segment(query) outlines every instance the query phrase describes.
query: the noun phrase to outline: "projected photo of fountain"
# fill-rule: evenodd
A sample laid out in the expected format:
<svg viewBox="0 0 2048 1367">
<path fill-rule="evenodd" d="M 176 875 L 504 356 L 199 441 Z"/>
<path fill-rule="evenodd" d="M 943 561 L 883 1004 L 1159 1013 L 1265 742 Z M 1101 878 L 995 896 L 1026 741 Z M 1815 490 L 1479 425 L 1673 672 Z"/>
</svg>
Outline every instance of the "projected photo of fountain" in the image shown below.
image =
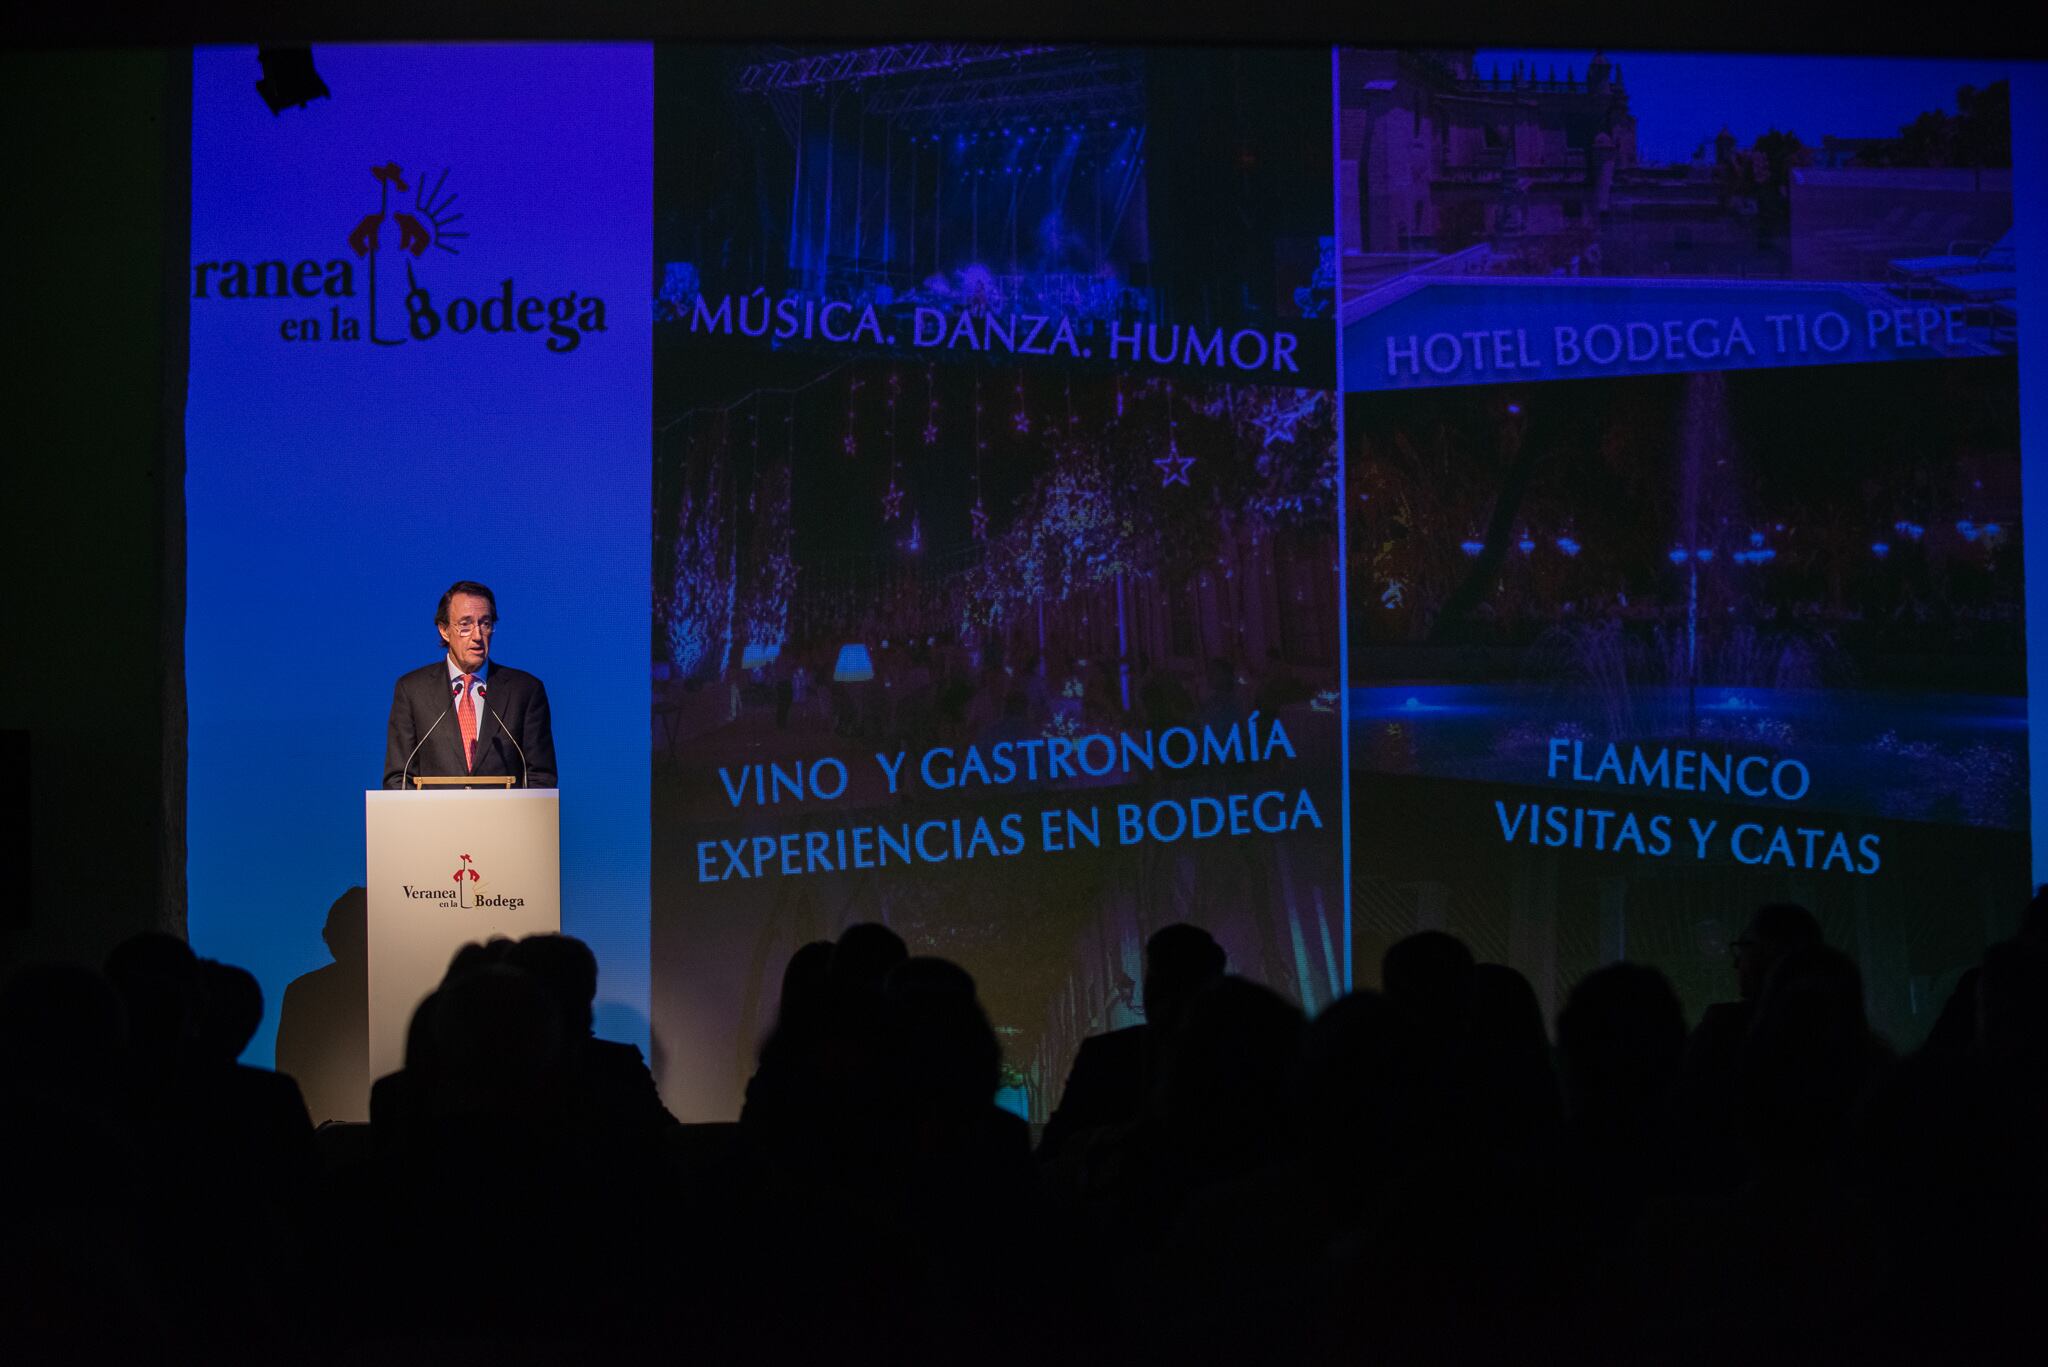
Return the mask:
<svg viewBox="0 0 2048 1367">
<path fill-rule="evenodd" d="M 1814 905 L 1842 944 L 1862 949 L 1875 1006 L 1901 1034 L 1924 1028 L 1939 982 L 2027 892 L 2028 775 L 2016 374 L 1997 361 L 1866 368 L 1700 374 L 1355 398 L 1347 414 L 1352 812 L 1361 963 L 1370 939 L 1440 922 L 1518 961 L 1552 1000 L 1583 970 L 1622 956 L 1660 962 L 1699 1003 L 1725 993 L 1725 945 L 1748 908 L 1778 897 Z"/>
</svg>

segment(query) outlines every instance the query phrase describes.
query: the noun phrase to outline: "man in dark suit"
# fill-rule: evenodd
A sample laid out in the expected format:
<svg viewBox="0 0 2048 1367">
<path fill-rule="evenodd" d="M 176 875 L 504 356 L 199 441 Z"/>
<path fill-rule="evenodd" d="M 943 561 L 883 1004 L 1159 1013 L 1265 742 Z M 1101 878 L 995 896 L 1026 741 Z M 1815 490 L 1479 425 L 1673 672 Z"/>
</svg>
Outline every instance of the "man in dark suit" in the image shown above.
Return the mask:
<svg viewBox="0 0 2048 1367">
<path fill-rule="evenodd" d="M 1038 1156 L 1049 1160 L 1079 1136 L 1093 1130 L 1137 1121 L 1157 1077 L 1165 1047 L 1187 1004 L 1205 988 L 1221 980 L 1227 965 L 1225 952 L 1205 930 L 1179 922 L 1161 929 L 1148 939 L 1145 950 L 1143 1006 L 1147 1022 L 1082 1040 L 1058 1105 L 1041 1134 Z"/>
<path fill-rule="evenodd" d="M 444 658 L 398 678 L 388 728 L 384 787 L 405 788 L 411 776 L 513 775 L 529 788 L 554 788 L 559 785 L 548 702 L 543 683 L 532 674 L 495 663 L 490 657 L 497 621 L 494 595 L 487 586 L 471 581 L 458 581 L 442 595 L 434 620 L 448 651 Z"/>
</svg>

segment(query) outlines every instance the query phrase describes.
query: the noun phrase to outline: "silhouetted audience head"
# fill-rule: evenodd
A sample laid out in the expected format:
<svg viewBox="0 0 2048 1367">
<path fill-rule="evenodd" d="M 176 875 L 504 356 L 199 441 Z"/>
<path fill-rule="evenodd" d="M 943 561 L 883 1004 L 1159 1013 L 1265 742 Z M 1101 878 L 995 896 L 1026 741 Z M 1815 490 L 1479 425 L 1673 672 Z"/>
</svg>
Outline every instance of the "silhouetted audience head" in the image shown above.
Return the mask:
<svg viewBox="0 0 2048 1367">
<path fill-rule="evenodd" d="M 1823 942 L 1819 923 L 1806 908 L 1793 903 L 1771 903 L 1760 907 L 1731 945 L 1741 998 L 1751 1002 L 1760 995 L 1775 965 L 1785 955 L 1819 945 Z"/>
<path fill-rule="evenodd" d="M 144 932 L 120 944 L 107 956 L 105 974 L 123 1000 L 128 1020 L 130 1055 L 147 1068 L 158 1069 L 179 1063 L 190 1054 L 198 1028 L 198 960 L 185 941 L 161 932 Z"/>
<path fill-rule="evenodd" d="M 885 987 L 900 1033 L 898 1047 L 910 1093 L 963 1114 L 989 1105 L 1001 1080 L 1001 1053 L 998 1039 L 978 1001 L 973 977 L 955 963 L 936 957 L 911 957 L 890 972 Z"/>
<path fill-rule="evenodd" d="M 1160 1098 L 1161 1116 L 1175 1146 L 1205 1166 L 1241 1171 L 1269 1157 L 1294 1138 L 1294 1110 L 1306 1023 L 1301 1010 L 1269 989 L 1240 977 L 1226 976 L 1197 993 L 1188 1003 L 1169 1053 Z"/>
<path fill-rule="evenodd" d="M 560 1019 L 565 1038 L 573 1040 L 585 1038 L 592 1034 L 594 1006 L 598 983 L 598 965 L 595 955 L 582 940 L 558 933 L 528 935 L 505 953 L 504 963 L 529 973 L 548 991 Z"/>
<path fill-rule="evenodd" d="M 1425 1127 L 1439 1119 L 1430 1109 L 1415 1020 L 1379 993 L 1361 989 L 1343 996 L 1320 1013 L 1308 1028 L 1301 1090 L 1303 1117 L 1314 1153 L 1328 1166 L 1335 1166 L 1365 1181 L 1371 1178 L 1359 1170 L 1378 1160 L 1395 1161 L 1414 1150 Z"/>
<path fill-rule="evenodd" d="M 495 936 L 484 942 L 469 942 L 460 947 L 452 957 L 442 981 L 444 987 L 470 974 L 505 962 L 516 943 L 507 937 Z"/>
<path fill-rule="evenodd" d="M 435 1107 L 444 1113 L 485 1113 L 506 1117 L 530 1118 L 528 1109 L 549 1066 L 561 1055 L 560 1020 L 550 994 L 534 976 L 502 963 L 484 966 L 446 982 L 435 995 L 429 1025 L 438 1073 Z"/>
<path fill-rule="evenodd" d="M 836 947 L 831 941 L 821 940 L 806 943 L 794 953 L 785 968 L 780 991 L 778 1013 L 783 1020 L 813 1007 L 821 998 L 831 980 Z"/>
<path fill-rule="evenodd" d="M 364 887 L 352 887 L 346 890 L 331 903 L 323 924 L 322 939 L 335 961 L 344 964 L 360 964 L 365 960 L 367 951 L 367 893 Z"/>
<path fill-rule="evenodd" d="M 850 988 L 880 990 L 889 972 L 909 957 L 907 946 L 900 936 L 886 926 L 876 923 L 858 923 L 847 928 L 840 936 L 832 962 L 832 978 L 839 985 Z"/>
<path fill-rule="evenodd" d="M 1187 923 L 1173 923 L 1153 933 L 1145 944 L 1143 1003 L 1147 1023 L 1171 1030 L 1190 998 L 1222 979 L 1227 965 L 1226 953 L 1206 930 Z"/>
<path fill-rule="evenodd" d="M 1420 1023 L 1444 1038 L 1459 1032 L 1469 1004 L 1474 959 L 1467 945 L 1446 932 L 1432 930 L 1415 933 L 1391 945 L 1382 958 L 1382 988 L 1390 1002 L 1409 1013 Z"/>
<path fill-rule="evenodd" d="M 1666 1105 L 1683 1056 L 1686 1030 L 1682 1007 L 1668 979 L 1654 968 L 1623 961 L 1598 969 L 1577 983 L 1559 1016 L 1557 1034 L 1568 1111 L 1577 1118 L 1595 1121 L 1653 1119 Z"/>
<path fill-rule="evenodd" d="M 196 1041 L 200 1058 L 229 1065 L 237 1061 L 261 1025 L 265 1008 L 261 987 L 254 975 L 242 968 L 205 958 L 196 964 L 199 1004 Z"/>
<path fill-rule="evenodd" d="M 1482 962 L 1472 967 L 1469 983 L 1469 1034 L 1478 1043 L 1508 1048 L 1541 1051 L 1548 1048 L 1549 1040 L 1540 1002 L 1526 976 L 1508 965 Z"/>
</svg>

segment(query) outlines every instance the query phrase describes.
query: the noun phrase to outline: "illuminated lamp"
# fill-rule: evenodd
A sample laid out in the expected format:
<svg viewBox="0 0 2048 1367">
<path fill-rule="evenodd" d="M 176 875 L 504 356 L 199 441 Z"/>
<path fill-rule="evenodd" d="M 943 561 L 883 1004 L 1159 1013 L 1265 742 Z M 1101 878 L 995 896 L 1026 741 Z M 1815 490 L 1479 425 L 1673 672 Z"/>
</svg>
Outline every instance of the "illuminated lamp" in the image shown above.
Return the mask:
<svg viewBox="0 0 2048 1367">
<path fill-rule="evenodd" d="M 874 674 L 869 653 L 865 645 L 858 643 L 849 643 L 842 646 L 836 661 L 833 676 L 834 682 L 864 682 L 873 680 Z"/>
<path fill-rule="evenodd" d="M 743 650 L 741 662 L 741 670 L 750 671 L 764 667 L 779 657 L 780 643 L 766 644 L 750 643 Z"/>
</svg>

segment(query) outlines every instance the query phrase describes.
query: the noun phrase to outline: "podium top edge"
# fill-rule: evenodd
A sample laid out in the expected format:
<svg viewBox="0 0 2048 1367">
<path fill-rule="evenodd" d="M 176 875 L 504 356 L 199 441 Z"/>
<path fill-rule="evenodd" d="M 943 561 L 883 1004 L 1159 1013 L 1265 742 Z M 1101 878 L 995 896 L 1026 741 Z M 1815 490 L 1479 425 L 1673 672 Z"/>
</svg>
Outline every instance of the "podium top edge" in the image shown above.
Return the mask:
<svg viewBox="0 0 2048 1367">
<path fill-rule="evenodd" d="M 558 800 L 560 790 L 553 788 L 542 789 L 458 788 L 407 790 L 380 789 L 365 790 L 364 795 L 367 801 L 446 801 L 451 799 L 524 800 Z"/>
</svg>

